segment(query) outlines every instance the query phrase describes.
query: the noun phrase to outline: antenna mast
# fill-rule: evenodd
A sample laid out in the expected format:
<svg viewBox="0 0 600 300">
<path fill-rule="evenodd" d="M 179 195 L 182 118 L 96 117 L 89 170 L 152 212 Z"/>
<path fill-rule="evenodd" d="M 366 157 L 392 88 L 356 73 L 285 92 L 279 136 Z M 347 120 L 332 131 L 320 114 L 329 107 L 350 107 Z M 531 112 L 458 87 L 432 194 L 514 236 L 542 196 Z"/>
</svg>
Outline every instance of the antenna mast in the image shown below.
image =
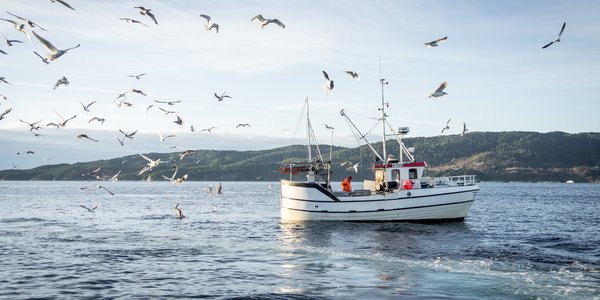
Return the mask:
<svg viewBox="0 0 600 300">
<path fill-rule="evenodd" d="M 381 57 L 379 57 L 379 67 L 381 90 L 381 107 L 379 110 L 381 111 L 382 131 L 382 148 L 383 159 L 387 159 L 386 144 L 386 120 L 385 107 L 389 104 L 385 102 L 384 93 L 384 85 L 386 85 L 389 83 L 384 79 L 382 78 L 381 63 Z"/>
</svg>

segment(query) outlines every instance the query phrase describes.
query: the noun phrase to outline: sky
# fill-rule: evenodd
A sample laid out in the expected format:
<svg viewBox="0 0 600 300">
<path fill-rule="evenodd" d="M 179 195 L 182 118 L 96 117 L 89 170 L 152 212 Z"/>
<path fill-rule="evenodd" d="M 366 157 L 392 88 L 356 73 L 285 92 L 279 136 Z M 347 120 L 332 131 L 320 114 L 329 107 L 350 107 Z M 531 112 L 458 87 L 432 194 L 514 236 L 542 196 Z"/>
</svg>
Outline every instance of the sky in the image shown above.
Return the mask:
<svg viewBox="0 0 600 300">
<path fill-rule="evenodd" d="M 297 129 L 305 99 L 309 98 L 311 121 L 319 143 L 351 147 L 359 145 L 339 111 L 344 108 L 357 126 L 367 131 L 374 126 L 381 100 L 380 77 L 388 81 L 384 92 L 390 124 L 410 127 L 409 137 L 439 135 L 449 118 L 451 127 L 443 135 L 459 134 L 465 122 L 470 131 L 600 132 L 600 96 L 600 25 L 598 1 L 301 1 L 66 0 L 75 10 L 46 0 L 18 1 L 0 0 L 0 18 L 20 21 L 4 11 L 32 20 L 48 31 L 32 29 L 60 49 L 81 45 L 46 65 L 32 52 L 50 53 L 30 32 L 32 43 L 10 23 L 0 19 L 0 34 L 23 41 L 10 47 L 0 42 L 0 74 L 11 84 L 0 83 L 0 113 L 13 108 L 0 122 L 0 169 L 29 168 L 41 165 L 106 159 L 139 153 L 182 151 L 186 149 L 257 150 L 304 143 L 302 130 Z M 128 93 L 126 99 L 133 107 L 118 107 L 117 95 L 133 88 L 141 90 L 148 96 Z M 271 23 L 263 28 L 252 18 L 258 14 L 284 22 L 285 29 Z M 210 15 L 220 28 L 219 33 L 203 29 L 207 22 L 199 14 Z M 65 118 L 78 115 L 59 131 L 45 124 L 60 121 L 58 114 Z M 32 123 L 41 120 L 41 136 L 35 137 L 21 120 Z M 321 71 L 326 71 L 335 84 L 330 95 L 320 87 L 326 82 Z M 122 147 L 114 136 L 121 138 L 120 130 L 138 133 Z M 447 95 L 433 99 L 426 97 L 445 81 Z M 567 25 L 560 42 L 542 50 L 542 46 L 556 38 L 564 21 Z M 136 5 L 152 9 L 158 26 L 147 16 L 139 15 Z M 177 112 L 184 122 L 182 126 L 175 124 L 175 114 L 164 115 L 157 106 Z M 448 40 L 433 48 L 424 47 L 424 43 L 447 36 Z M 63 75 L 70 81 L 69 85 L 52 88 Z M 134 18 L 148 25 L 126 23 L 118 18 Z M 232 97 L 218 102 L 213 93 L 225 93 Z M 360 80 L 348 79 L 346 70 L 358 72 Z M 103 124 L 88 121 L 94 116 L 107 119 Z M 174 105 L 159 104 L 154 101 L 182 101 Z M 80 105 L 96 101 L 86 113 Z M 99 142 L 76 138 L 83 133 Z M 157 132 L 174 137 L 161 141 Z M 324 123 L 335 128 L 332 138 Z M 147 73 L 138 80 L 128 76 Z M 240 123 L 249 123 L 251 127 L 235 127 Z M 200 129 L 216 127 L 209 133 Z"/>
</svg>

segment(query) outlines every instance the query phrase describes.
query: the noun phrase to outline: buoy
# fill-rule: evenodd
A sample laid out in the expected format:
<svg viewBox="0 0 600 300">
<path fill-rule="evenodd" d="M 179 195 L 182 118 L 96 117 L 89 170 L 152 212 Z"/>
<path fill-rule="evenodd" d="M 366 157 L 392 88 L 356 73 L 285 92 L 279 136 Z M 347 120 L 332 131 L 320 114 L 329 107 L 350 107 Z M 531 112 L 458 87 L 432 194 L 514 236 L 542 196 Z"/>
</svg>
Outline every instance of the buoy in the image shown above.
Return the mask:
<svg viewBox="0 0 600 300">
<path fill-rule="evenodd" d="M 406 190 L 410 190 L 413 188 L 413 184 L 412 181 L 408 180 L 404 180 L 403 183 L 403 188 Z"/>
</svg>

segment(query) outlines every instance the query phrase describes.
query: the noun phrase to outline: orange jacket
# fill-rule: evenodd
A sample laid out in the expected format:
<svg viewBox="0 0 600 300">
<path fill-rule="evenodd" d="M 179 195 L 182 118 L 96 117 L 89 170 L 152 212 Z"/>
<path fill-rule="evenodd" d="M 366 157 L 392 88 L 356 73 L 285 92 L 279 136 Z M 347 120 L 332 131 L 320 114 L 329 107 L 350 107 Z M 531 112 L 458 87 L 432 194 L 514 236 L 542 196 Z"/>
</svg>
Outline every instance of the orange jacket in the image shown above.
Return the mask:
<svg viewBox="0 0 600 300">
<path fill-rule="evenodd" d="M 345 192 L 351 192 L 352 188 L 351 187 L 351 183 L 349 178 L 347 176 L 341 183 L 342 190 Z"/>
</svg>

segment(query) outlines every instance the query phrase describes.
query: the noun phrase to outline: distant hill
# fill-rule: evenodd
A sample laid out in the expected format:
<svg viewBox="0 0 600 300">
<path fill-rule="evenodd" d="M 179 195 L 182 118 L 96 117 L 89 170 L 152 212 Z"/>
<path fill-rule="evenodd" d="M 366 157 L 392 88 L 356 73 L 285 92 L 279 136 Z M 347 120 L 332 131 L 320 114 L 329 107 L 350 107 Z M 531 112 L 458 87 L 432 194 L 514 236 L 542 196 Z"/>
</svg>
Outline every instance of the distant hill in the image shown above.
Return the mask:
<svg viewBox="0 0 600 300">
<path fill-rule="evenodd" d="M 468 174 L 476 174 L 481 181 L 565 181 L 570 179 L 576 182 L 600 182 L 600 133 L 569 134 L 561 132 L 542 133 L 530 132 L 474 132 L 461 136 L 456 135 L 409 138 L 404 139 L 405 145 L 415 148 L 415 159 L 426 161 L 430 167 L 427 175 L 432 176 Z M 180 160 L 178 153 L 149 153 L 145 154 L 153 159 L 160 158 L 162 162 L 167 162 L 140 176 L 138 173 L 147 162 L 138 155 L 133 155 L 106 160 L 69 164 L 48 165 L 26 170 L 0 170 L 0 180 L 91 180 L 89 175 L 82 175 L 100 167 L 99 176 L 106 178 L 120 171 L 119 180 L 163 180 L 162 175 L 170 177 L 174 170 L 173 163 L 179 167 L 179 175 L 189 173 L 188 180 L 207 181 L 230 181 L 279 180 L 288 176 L 274 171 L 284 163 L 307 161 L 306 146 L 294 145 L 291 146 L 259 151 L 232 151 L 198 150 Z M 334 181 L 338 181 L 348 175 L 353 175 L 355 181 L 373 177 L 369 168 L 374 156 L 366 145 L 354 148 L 333 147 Z M 347 160 L 360 164 L 359 174 L 354 174 L 339 165 Z M 387 152 L 398 155 L 398 144 L 390 139 Z M 329 160 L 329 146 L 319 146 L 325 160 Z M 376 149 L 381 149 L 381 142 L 374 145 Z"/>
</svg>

